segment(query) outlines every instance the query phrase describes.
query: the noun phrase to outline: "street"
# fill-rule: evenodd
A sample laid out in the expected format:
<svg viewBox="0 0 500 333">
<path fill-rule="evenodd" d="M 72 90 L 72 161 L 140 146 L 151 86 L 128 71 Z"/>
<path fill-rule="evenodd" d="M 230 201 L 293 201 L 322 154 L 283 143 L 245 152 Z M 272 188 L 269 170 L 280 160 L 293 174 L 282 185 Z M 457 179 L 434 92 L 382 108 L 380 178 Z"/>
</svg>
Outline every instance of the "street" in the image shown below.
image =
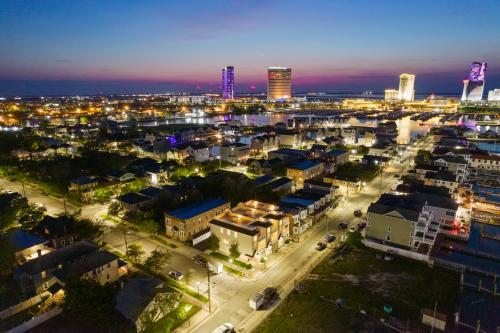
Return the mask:
<svg viewBox="0 0 500 333">
<path fill-rule="evenodd" d="M 328 231 L 337 237 L 336 243 L 339 242 L 342 234 L 337 228 L 339 223 L 344 221 L 355 227 L 362 219 L 353 216 L 354 210 L 359 209 L 364 213 L 371 202 L 376 201 L 380 194 L 394 188 L 399 180 L 394 174 L 403 175 L 411 163 L 395 161 L 391 166 L 387 167 L 358 193 L 349 193 L 349 199 L 344 201 L 308 232 L 306 237 L 301 237 L 301 242 L 285 246 L 289 249 L 284 249 L 277 253 L 264 273 L 257 272 L 252 279 L 241 279 L 227 273 L 223 273 L 211 277 L 212 315 L 208 315 L 206 306 L 200 313 L 200 320 L 191 327 L 180 326 L 179 331 L 210 332 L 221 324 L 228 322 L 234 324 L 238 331 L 251 331 L 257 322 L 261 322 L 271 311 L 253 311 L 248 304 L 248 299 L 267 287 L 279 287 L 282 295 L 287 293 L 292 289 L 283 287 L 299 278 L 301 270 L 312 263 L 316 263 L 320 256 L 327 256 L 331 249 L 318 252 L 314 248 L 327 232 L 326 223 L 328 219 Z M 168 250 L 173 254 L 163 273 L 167 274 L 169 270 L 177 270 L 185 274 L 189 271 L 191 275 L 191 288 L 203 294 L 207 291 L 207 279 L 205 269 L 193 263 L 191 257 L 202 252 L 180 244 L 177 248 L 167 247 L 147 234 L 130 230 L 126 225 L 119 225 L 106 221 L 105 232 L 102 238 L 106 243 L 124 253 L 126 252 L 125 244 L 137 243 L 141 245 L 147 256 L 150 252 L 156 249 Z M 43 195 L 41 191 L 31 186 L 25 185 L 26 195 L 30 201 L 42 204 L 46 207 L 49 214 L 64 212 L 64 202 L 60 199 Z M 107 205 L 96 204 L 82 207 L 82 217 L 95 219 L 101 217 L 107 210 Z M 0 185 L 5 189 L 23 193 L 22 185 L 0 178 Z M 402 155 L 401 160 L 416 156 L 417 149 L 426 143 L 425 141 L 411 149 L 407 157 Z M 66 209 L 70 212 L 75 211 L 75 207 L 66 202 Z"/>
</svg>

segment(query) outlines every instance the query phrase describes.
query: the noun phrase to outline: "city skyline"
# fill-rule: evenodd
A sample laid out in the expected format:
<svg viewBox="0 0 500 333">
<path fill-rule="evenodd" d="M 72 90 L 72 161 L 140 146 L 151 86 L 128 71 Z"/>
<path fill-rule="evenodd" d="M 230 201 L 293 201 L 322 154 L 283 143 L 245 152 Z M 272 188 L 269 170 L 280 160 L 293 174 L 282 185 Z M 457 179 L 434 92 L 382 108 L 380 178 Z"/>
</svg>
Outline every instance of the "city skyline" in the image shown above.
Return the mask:
<svg viewBox="0 0 500 333">
<path fill-rule="evenodd" d="M 499 30 L 496 18 L 500 12 L 500 3 L 493 1 L 483 1 L 473 8 L 481 13 L 481 21 L 474 21 L 474 30 L 463 23 L 470 20 L 470 2 L 457 0 L 451 8 L 449 3 L 425 1 L 411 5 L 390 1 L 380 4 L 360 0 L 352 3 L 322 1 L 313 7 L 302 1 L 276 1 L 270 4 L 262 1 L 244 1 L 238 2 L 218 1 L 194 7 L 193 2 L 169 4 L 153 1 L 116 7 L 116 2 L 59 3 L 54 1 L 3 2 L 0 6 L 0 28 L 4 32 L 0 38 L 0 95 L 37 95 L 117 93 L 202 92 L 220 92 L 220 69 L 230 63 L 239 71 L 235 93 L 266 92 L 266 67 L 278 65 L 294 68 L 293 92 L 357 92 L 368 90 L 383 92 L 386 87 L 397 86 L 397 75 L 407 72 L 416 74 L 415 91 L 423 93 L 451 93 L 460 95 L 469 64 L 474 61 L 483 61 L 489 64 L 485 91 L 500 87 L 500 47 L 493 42 Z M 467 40 L 475 41 L 472 46 Z"/>
</svg>

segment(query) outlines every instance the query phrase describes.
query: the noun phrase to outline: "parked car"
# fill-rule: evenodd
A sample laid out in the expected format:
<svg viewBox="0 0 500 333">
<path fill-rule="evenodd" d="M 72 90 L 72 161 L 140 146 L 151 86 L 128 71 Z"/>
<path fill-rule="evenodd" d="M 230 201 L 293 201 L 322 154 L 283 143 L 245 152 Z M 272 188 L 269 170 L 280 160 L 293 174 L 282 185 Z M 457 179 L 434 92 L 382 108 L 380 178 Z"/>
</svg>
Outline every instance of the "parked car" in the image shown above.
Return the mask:
<svg viewBox="0 0 500 333">
<path fill-rule="evenodd" d="M 358 209 L 354 211 L 354 216 L 359 217 L 361 217 L 363 214 L 361 210 Z"/>
<path fill-rule="evenodd" d="M 353 233 L 357 231 L 358 230 L 354 227 L 350 227 L 349 230 L 350 233 Z"/>
<path fill-rule="evenodd" d="M 330 243 L 334 242 L 336 239 L 336 237 L 335 236 L 331 234 L 327 234 L 323 239 L 325 242 Z"/>
<path fill-rule="evenodd" d="M 338 229 L 341 230 L 346 230 L 348 227 L 348 223 L 344 222 L 342 222 L 338 225 Z"/>
<path fill-rule="evenodd" d="M 321 251 L 325 249 L 326 248 L 326 244 L 322 242 L 318 242 L 315 248 L 317 251 Z"/>
<path fill-rule="evenodd" d="M 213 329 L 212 333 L 230 333 L 234 332 L 234 325 L 230 323 L 225 323 L 218 327 L 214 330 Z"/>
<path fill-rule="evenodd" d="M 207 260 L 203 257 L 200 255 L 196 255 L 192 257 L 192 261 L 196 264 L 200 266 L 205 267 L 207 266 Z"/>
<path fill-rule="evenodd" d="M 366 228 L 367 224 L 364 222 L 360 223 L 357 224 L 358 230 L 364 230 L 362 229 Z"/>
<path fill-rule="evenodd" d="M 394 174 L 394 178 L 398 178 L 401 176 L 398 174 Z"/>
<path fill-rule="evenodd" d="M 182 273 L 178 271 L 173 270 L 169 272 L 168 275 L 175 280 L 179 281 L 180 280 L 184 277 Z"/>
</svg>

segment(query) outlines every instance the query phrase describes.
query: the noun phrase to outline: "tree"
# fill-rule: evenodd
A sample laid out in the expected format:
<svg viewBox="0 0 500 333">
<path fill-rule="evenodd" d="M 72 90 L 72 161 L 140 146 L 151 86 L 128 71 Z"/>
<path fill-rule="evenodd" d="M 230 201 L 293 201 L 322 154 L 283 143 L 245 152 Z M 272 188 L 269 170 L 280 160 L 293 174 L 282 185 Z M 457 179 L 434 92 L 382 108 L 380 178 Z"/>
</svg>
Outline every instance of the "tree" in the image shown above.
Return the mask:
<svg viewBox="0 0 500 333">
<path fill-rule="evenodd" d="M 191 271 L 188 270 L 184 275 L 184 279 L 186 286 L 188 286 L 192 280 L 192 275 Z"/>
<path fill-rule="evenodd" d="M 93 221 L 89 219 L 79 219 L 75 218 L 75 233 L 79 239 L 88 239 L 93 240 L 101 237 L 104 232 L 103 229 L 103 221 Z"/>
<path fill-rule="evenodd" d="M 145 261 L 144 265 L 153 272 L 153 273 L 158 274 L 163 267 L 169 260 L 171 256 L 171 253 L 167 251 L 159 250 L 153 250 L 150 255 Z"/>
<path fill-rule="evenodd" d="M 42 221 L 45 216 L 47 209 L 43 206 L 41 206 L 33 203 L 29 203 L 29 204 L 21 209 L 19 213 L 19 223 L 21 224 L 22 228 L 27 230 L 31 229 L 37 225 Z"/>
<path fill-rule="evenodd" d="M 15 248 L 11 244 L 7 238 L 0 238 L 0 275 L 8 275 L 11 271 L 14 266 L 16 261 L 15 254 Z"/>
<path fill-rule="evenodd" d="M 140 326 L 140 332 L 148 332 L 155 331 L 156 323 L 163 317 L 171 312 L 178 306 L 180 298 L 180 294 L 174 291 L 172 292 L 158 293 L 153 300 L 147 310 L 142 313 L 139 318 Z M 170 328 L 166 328 L 166 332 L 170 332 Z"/>
<path fill-rule="evenodd" d="M 6 230 L 10 227 L 17 223 L 18 219 L 19 212 L 28 205 L 26 198 L 13 197 L 8 193 L 0 193 L 0 202 L 2 203 L 0 206 L 0 232 Z"/>
<path fill-rule="evenodd" d="M 81 279 L 69 280 L 65 287 L 65 296 L 62 305 L 63 310 L 69 314 L 72 319 L 78 322 L 85 327 L 90 323 L 104 329 L 109 325 L 114 325 L 111 319 L 114 315 L 115 297 L 117 291 L 115 287 L 111 285 L 101 285 L 91 280 Z"/>
<path fill-rule="evenodd" d="M 120 213 L 122 210 L 121 206 L 118 202 L 114 201 L 108 206 L 107 214 L 113 217 L 117 217 Z"/>
<path fill-rule="evenodd" d="M 240 254 L 239 248 L 239 244 L 237 242 L 233 242 L 230 247 L 229 252 L 230 252 L 230 256 L 234 258 L 239 258 L 241 253 Z"/>
<path fill-rule="evenodd" d="M 220 241 L 218 237 L 214 235 L 211 235 L 208 240 L 208 243 L 210 250 L 214 251 L 218 251 L 220 247 Z"/>
<path fill-rule="evenodd" d="M 142 246 L 139 244 L 135 243 L 128 245 L 128 258 L 133 262 L 140 262 L 141 258 L 145 253 L 146 252 L 142 250 Z"/>
</svg>

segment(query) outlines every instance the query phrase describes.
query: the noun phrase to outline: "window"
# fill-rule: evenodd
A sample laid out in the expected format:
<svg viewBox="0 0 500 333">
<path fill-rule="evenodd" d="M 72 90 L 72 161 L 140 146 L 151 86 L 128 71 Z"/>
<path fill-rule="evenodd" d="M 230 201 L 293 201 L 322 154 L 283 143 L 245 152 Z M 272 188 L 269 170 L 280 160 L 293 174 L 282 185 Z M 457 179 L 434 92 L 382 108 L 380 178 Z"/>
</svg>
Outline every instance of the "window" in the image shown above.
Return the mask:
<svg viewBox="0 0 500 333">
<path fill-rule="evenodd" d="M 69 244 L 72 244 L 74 240 L 72 235 L 71 237 L 70 235 L 69 240 Z"/>
<path fill-rule="evenodd" d="M 391 232 L 391 227 L 387 227 L 387 232 Z"/>
<path fill-rule="evenodd" d="M 109 264 L 108 262 L 107 267 L 110 268 L 111 266 L 110 262 Z"/>
<path fill-rule="evenodd" d="M 410 237 L 413 237 L 414 235 L 412 231 L 410 234 Z"/>
<path fill-rule="evenodd" d="M 41 277 L 42 279 L 46 278 L 46 271 L 42 271 L 41 273 Z"/>
<path fill-rule="evenodd" d="M 110 280 L 110 276 L 111 275 L 107 274 L 107 280 Z"/>
<path fill-rule="evenodd" d="M 65 240 L 61 240 L 61 246 L 65 246 L 66 244 Z"/>
<path fill-rule="evenodd" d="M 223 233 L 224 233 L 224 228 L 222 227 L 220 227 L 220 232 Z"/>
<path fill-rule="evenodd" d="M 389 235 L 386 236 L 386 241 L 390 241 L 391 240 L 391 236 Z"/>
<path fill-rule="evenodd" d="M 43 285 L 44 290 L 47 290 L 49 287 L 48 281 L 47 283 L 46 281 Z"/>
</svg>

